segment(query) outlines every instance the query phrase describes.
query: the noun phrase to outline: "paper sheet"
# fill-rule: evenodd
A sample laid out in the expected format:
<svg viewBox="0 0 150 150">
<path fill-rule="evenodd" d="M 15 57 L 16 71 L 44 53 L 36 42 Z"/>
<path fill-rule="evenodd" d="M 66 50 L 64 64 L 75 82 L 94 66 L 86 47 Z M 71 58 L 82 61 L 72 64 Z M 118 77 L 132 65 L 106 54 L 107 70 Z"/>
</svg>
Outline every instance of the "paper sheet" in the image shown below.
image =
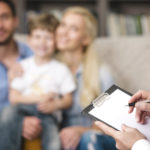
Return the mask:
<svg viewBox="0 0 150 150">
<path fill-rule="evenodd" d="M 131 97 L 131 96 L 118 89 L 111 94 L 109 99 L 103 102 L 102 105 L 99 106 L 94 108 L 90 111 L 89 112 L 90 115 L 94 116 L 99 119 L 105 122 L 110 125 L 119 130 L 121 130 L 121 125 L 124 124 L 128 125 L 128 126 L 136 128 L 142 133 L 150 140 L 150 119 L 148 119 L 146 124 L 142 125 L 136 122 L 135 115 L 135 110 L 134 112 L 130 114 L 128 113 L 129 107 L 124 105 L 127 105 L 129 100 Z"/>
</svg>

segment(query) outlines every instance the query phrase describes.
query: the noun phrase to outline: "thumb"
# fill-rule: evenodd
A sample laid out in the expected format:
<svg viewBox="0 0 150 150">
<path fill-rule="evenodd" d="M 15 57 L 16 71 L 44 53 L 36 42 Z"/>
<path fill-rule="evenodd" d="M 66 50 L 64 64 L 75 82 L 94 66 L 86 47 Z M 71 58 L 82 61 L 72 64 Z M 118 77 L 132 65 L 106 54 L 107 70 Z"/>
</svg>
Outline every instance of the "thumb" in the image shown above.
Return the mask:
<svg viewBox="0 0 150 150">
<path fill-rule="evenodd" d="M 150 103 L 143 102 L 141 101 L 142 102 L 137 102 L 135 106 L 136 108 L 137 109 L 143 111 L 150 112 Z"/>
<path fill-rule="evenodd" d="M 99 121 L 96 121 L 95 124 L 106 134 L 111 136 L 115 138 L 117 130 L 116 130 L 111 127 L 110 127 L 107 125 Z"/>
<path fill-rule="evenodd" d="M 132 128 L 124 124 L 122 124 L 121 128 L 123 132 L 126 132 L 131 130 Z"/>
</svg>

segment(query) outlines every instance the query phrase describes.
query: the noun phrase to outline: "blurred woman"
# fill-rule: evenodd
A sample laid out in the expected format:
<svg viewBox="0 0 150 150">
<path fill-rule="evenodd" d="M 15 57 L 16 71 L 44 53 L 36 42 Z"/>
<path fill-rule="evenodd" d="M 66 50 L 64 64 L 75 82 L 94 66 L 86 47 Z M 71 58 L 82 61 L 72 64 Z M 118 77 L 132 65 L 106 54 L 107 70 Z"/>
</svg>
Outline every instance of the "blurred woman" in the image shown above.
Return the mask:
<svg viewBox="0 0 150 150">
<path fill-rule="evenodd" d="M 57 47 L 59 51 L 58 54 L 58 59 L 67 64 L 74 76 L 77 85 L 77 89 L 73 94 L 73 103 L 72 107 L 68 110 L 64 112 L 64 118 L 63 127 L 60 133 L 63 149 L 67 150 L 82 149 L 80 150 L 93 149 L 100 149 L 98 150 L 107 149 L 111 150 L 115 149 L 115 142 L 111 137 L 104 135 L 98 131 L 94 132 L 94 128 L 92 126 L 92 120 L 82 115 L 81 114 L 82 109 L 86 106 L 95 98 L 102 92 L 109 88 L 113 83 L 112 77 L 106 65 L 100 63 L 98 56 L 94 47 L 94 41 L 97 35 L 97 22 L 93 15 L 86 9 L 82 7 L 70 7 L 65 11 L 60 24 L 58 28 L 56 33 L 56 37 Z"/>
</svg>

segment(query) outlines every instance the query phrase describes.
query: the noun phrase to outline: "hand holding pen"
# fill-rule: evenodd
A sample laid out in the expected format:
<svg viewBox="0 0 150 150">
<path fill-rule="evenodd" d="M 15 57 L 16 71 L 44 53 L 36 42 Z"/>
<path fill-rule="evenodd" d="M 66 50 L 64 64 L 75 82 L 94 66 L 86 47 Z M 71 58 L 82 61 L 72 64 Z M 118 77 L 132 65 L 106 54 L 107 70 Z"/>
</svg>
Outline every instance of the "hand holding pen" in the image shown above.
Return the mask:
<svg viewBox="0 0 150 150">
<path fill-rule="evenodd" d="M 129 101 L 129 105 L 127 106 L 131 106 L 129 108 L 129 113 L 133 112 L 133 109 L 136 108 L 136 116 L 137 122 L 142 123 L 140 124 L 144 124 L 146 120 L 147 115 L 148 116 L 150 117 L 150 92 L 140 90 L 140 92 L 139 90 L 136 94 L 135 93 Z"/>
<path fill-rule="evenodd" d="M 150 100 L 141 100 L 143 101 L 139 101 L 130 103 L 127 105 L 125 106 L 134 107 L 136 106 L 134 105 L 138 102 L 150 103 Z"/>
</svg>

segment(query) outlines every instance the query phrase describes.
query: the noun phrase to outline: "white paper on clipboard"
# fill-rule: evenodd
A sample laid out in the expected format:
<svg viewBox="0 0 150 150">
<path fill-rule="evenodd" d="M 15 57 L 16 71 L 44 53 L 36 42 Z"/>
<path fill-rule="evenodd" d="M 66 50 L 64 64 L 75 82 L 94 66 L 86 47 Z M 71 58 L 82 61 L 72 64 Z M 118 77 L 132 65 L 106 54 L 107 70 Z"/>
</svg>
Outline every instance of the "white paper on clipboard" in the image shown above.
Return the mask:
<svg viewBox="0 0 150 150">
<path fill-rule="evenodd" d="M 135 109 L 134 112 L 130 114 L 128 113 L 129 107 L 124 105 L 127 105 L 129 100 L 131 97 L 131 96 L 124 92 L 119 89 L 116 89 L 113 93 L 112 92 L 106 100 L 105 100 L 99 105 L 94 106 L 94 108 L 88 112 L 91 115 L 102 121 L 119 130 L 121 130 L 121 125 L 124 124 L 125 124 L 131 127 L 136 128 L 147 137 L 148 140 L 150 140 L 150 119 L 148 119 L 146 124 L 142 125 L 136 122 L 135 115 Z"/>
</svg>

